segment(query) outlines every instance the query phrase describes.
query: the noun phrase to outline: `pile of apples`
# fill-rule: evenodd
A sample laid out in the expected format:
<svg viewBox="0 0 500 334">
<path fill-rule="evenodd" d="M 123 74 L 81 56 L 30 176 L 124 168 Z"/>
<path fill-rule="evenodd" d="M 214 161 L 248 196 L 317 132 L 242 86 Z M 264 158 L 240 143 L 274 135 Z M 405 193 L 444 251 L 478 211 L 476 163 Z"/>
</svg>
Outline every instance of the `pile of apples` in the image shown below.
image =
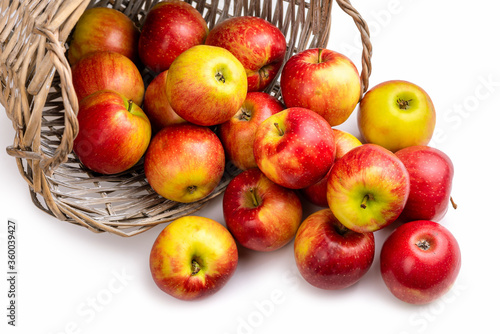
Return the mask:
<svg viewBox="0 0 500 334">
<path fill-rule="evenodd" d="M 242 171 L 230 181 L 223 195 L 224 225 L 205 217 L 188 216 L 177 219 L 164 228 L 155 241 L 150 254 L 150 272 L 159 288 L 176 298 L 190 300 L 207 296 L 221 289 L 234 273 L 238 262 L 238 246 L 267 253 L 294 241 L 294 255 L 299 272 L 308 283 L 322 289 L 343 289 L 359 281 L 372 265 L 375 254 L 375 232 L 395 222 L 399 224 L 384 242 L 380 255 L 381 275 L 389 290 L 399 299 L 414 304 L 428 303 L 440 297 L 453 285 L 460 269 L 460 250 L 454 236 L 439 223 L 447 211 L 450 199 L 454 165 L 445 153 L 427 145 L 433 134 L 436 116 L 431 99 L 421 87 L 406 81 L 392 80 L 379 84 L 362 96 L 360 78 L 355 65 L 344 55 L 327 49 L 313 48 L 298 53 L 285 61 L 286 39 L 279 29 L 263 19 L 248 16 L 226 19 L 209 30 L 201 14 L 190 5 L 181 1 L 162 1 L 151 8 L 140 31 L 128 17 L 112 8 L 93 8 L 86 11 L 76 25 L 68 48 L 68 59 L 72 67 L 73 83 L 79 102 L 79 132 L 74 142 L 74 150 L 83 165 L 97 173 L 112 174 L 124 172 L 143 159 L 146 179 L 156 192 L 169 200 L 188 203 L 208 196 L 218 185 L 229 161 Z M 335 128 L 350 117 L 359 102 L 358 125 L 364 143 L 351 134 Z M 264 91 L 275 82 L 279 69 L 282 101 Z M 156 75 L 146 88 L 140 73 L 145 66 Z M 319 209 L 304 219 L 303 205 L 307 200 Z"/>
</svg>

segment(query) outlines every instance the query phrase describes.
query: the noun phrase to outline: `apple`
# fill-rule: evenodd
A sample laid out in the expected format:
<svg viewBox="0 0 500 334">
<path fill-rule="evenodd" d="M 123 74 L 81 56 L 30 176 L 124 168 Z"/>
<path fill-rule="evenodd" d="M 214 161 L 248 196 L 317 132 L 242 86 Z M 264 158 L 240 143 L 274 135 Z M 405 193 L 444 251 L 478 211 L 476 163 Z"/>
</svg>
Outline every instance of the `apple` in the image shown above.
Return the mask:
<svg viewBox="0 0 500 334">
<path fill-rule="evenodd" d="M 252 168 L 240 173 L 229 182 L 223 197 L 223 213 L 227 228 L 236 240 L 243 246 L 250 249 L 263 252 L 276 250 L 287 244 L 293 239 L 302 220 L 302 206 L 300 200 L 294 191 L 278 185 L 270 180 L 257 168 Z"/>
<path fill-rule="evenodd" d="M 174 112 L 168 101 L 166 94 L 166 79 L 168 74 L 168 70 L 166 70 L 157 75 L 148 86 L 145 93 L 143 109 L 152 124 L 153 132 L 156 133 L 162 128 L 169 125 L 187 122 Z"/>
<path fill-rule="evenodd" d="M 277 75 L 284 61 L 287 48 L 286 39 L 282 32 L 275 26 L 269 22 L 261 18 L 252 16 L 241 16 L 227 19 L 217 24 L 208 34 L 205 44 L 222 47 L 230 51 L 243 65 L 247 73 L 248 87 L 249 92 L 265 90 L 271 83 Z"/>
<path fill-rule="evenodd" d="M 283 110 L 269 117 L 260 124 L 256 131 L 254 143 L 254 155 L 258 166 L 270 180 L 286 188 L 295 189 L 305 188 L 319 181 L 329 171 L 335 156 L 335 140 L 333 131 L 327 121 L 316 113 L 308 109 L 296 107 Z"/>
<path fill-rule="evenodd" d="M 115 9 L 106 7 L 94 7 L 84 11 L 77 23 L 71 36 L 67 55 L 70 64 L 74 65 L 85 55 L 98 51 L 107 51 L 119 53 L 127 57 L 136 64 L 139 60 L 137 48 L 140 34 L 138 29 L 132 20 L 123 13 Z"/>
<path fill-rule="evenodd" d="M 399 150 L 395 154 L 403 163 L 408 171 L 410 178 L 410 191 L 408 199 L 400 218 L 407 221 L 420 220 L 440 221 L 446 214 L 451 197 L 452 183 L 454 172 L 453 164 L 450 158 L 443 152 L 438 149 L 426 146 L 412 146 Z"/>
<path fill-rule="evenodd" d="M 175 58 L 188 49 L 196 45 L 203 44 L 208 33 L 208 28 L 206 23 L 201 14 L 191 5 L 182 1 L 161 1 L 152 7 L 147 14 L 142 28 L 138 46 L 139 57 L 145 65 L 155 72 L 161 72 L 168 70 Z"/>
<path fill-rule="evenodd" d="M 225 159 L 223 147 L 218 137 L 211 129 L 187 123 L 168 126 L 160 130 L 152 139 L 145 156 L 144 168 L 147 181 L 158 194 L 170 200 L 179 202 L 188 203 L 199 200 L 209 195 L 219 183 L 224 173 L 225 165 Z"/>
<path fill-rule="evenodd" d="M 71 67 L 73 85 L 79 102 L 85 97 L 95 92 L 102 90 L 113 90 L 123 95 L 139 106 L 142 106 L 145 88 L 143 80 L 139 71 L 134 63 L 128 58 L 121 54 L 114 52 L 102 51 L 98 51 L 87 55 Z"/>
<path fill-rule="evenodd" d="M 357 120 L 359 129 L 363 138 L 368 142 L 380 145 L 394 152 L 403 148 L 416 145 L 426 145 L 430 142 L 435 128 L 436 116 L 435 110 L 430 97 L 422 88 L 412 83 L 401 80 L 391 80 L 379 84 L 369 90 L 361 100 Z"/>
<path fill-rule="evenodd" d="M 79 126 L 79 131 L 74 141 L 74 151 L 83 165 L 96 172 L 104 174 L 116 174 L 127 170 L 136 164 L 145 153 L 151 138 L 151 126 L 149 120 L 140 107 L 123 96 L 113 91 L 99 91 L 88 96 L 81 101 L 77 118 Z"/>
<path fill-rule="evenodd" d="M 167 98 L 174 111 L 181 117 L 189 122 L 199 125 L 208 126 L 220 124 L 227 121 L 241 108 L 247 93 L 247 82 L 245 70 L 240 62 L 227 50 L 219 47 L 204 45 L 197 45 L 180 54 L 171 65 L 167 79 Z"/>
<path fill-rule="evenodd" d="M 164 292 L 176 298 L 183 300 L 197 300 L 212 295 L 221 289 L 233 275 L 237 267 L 238 255 L 236 244 L 228 230 L 221 224 L 211 219 L 198 216 L 185 216 L 175 220 L 165 227 L 157 237 L 151 249 L 149 262 L 152 277 L 156 285 Z"/>
<path fill-rule="evenodd" d="M 246 170 L 257 166 L 254 156 L 253 149 L 253 145 L 256 131 L 259 124 L 272 115 L 285 109 L 285 106 L 275 97 L 263 92 L 249 92 L 246 97 L 241 107 L 233 117 L 219 126 L 220 138 L 224 147 L 229 160 L 238 168 L 242 170 Z"/>
<path fill-rule="evenodd" d="M 453 285 L 459 273 L 461 265 L 461 255 L 458 242 L 448 229 L 436 222 L 425 220 L 419 220 L 399 225 L 388 237 L 383 244 L 380 255 L 380 262 L 381 274 L 385 284 L 394 296 L 405 302 L 413 304 L 424 304 L 432 302 L 445 294 Z"/>
<path fill-rule="evenodd" d="M 314 48 L 300 52 L 289 59 L 284 65 L 280 79 L 281 91 L 284 102 L 287 107 L 300 107 L 307 108 L 316 112 L 327 120 L 331 126 L 339 125 L 345 122 L 353 112 L 360 99 L 361 93 L 361 83 L 359 74 L 356 67 L 350 59 L 343 55 L 331 50 L 319 48 Z"/>
<path fill-rule="evenodd" d="M 321 180 L 314 184 L 306 188 L 300 189 L 301 194 L 310 202 L 318 206 L 323 207 L 328 207 L 327 195 L 327 188 L 329 172 Z M 335 137 L 336 152 L 335 157 L 333 164 L 346 153 L 352 149 L 363 144 L 358 139 L 348 132 L 337 129 L 332 129 L 334 133 Z"/>
<path fill-rule="evenodd" d="M 330 290 L 342 289 L 352 285 L 359 281 L 371 267 L 375 252 L 375 244 L 373 232 L 359 233 L 348 229 L 337 220 L 330 209 L 323 209 L 313 213 L 305 219 L 299 228 L 294 243 L 294 254 L 297 267 L 302 277 L 310 284 L 318 288 Z"/>
<path fill-rule="evenodd" d="M 410 192 L 410 181 L 408 172 L 402 162 L 390 151 L 380 146 L 373 144 L 365 144 L 354 148 L 334 163 L 328 179 L 327 192 L 327 200 L 330 208 L 339 221 L 348 228 L 357 232 L 372 232 L 380 229 L 394 222 L 402 212 Z"/>
</svg>

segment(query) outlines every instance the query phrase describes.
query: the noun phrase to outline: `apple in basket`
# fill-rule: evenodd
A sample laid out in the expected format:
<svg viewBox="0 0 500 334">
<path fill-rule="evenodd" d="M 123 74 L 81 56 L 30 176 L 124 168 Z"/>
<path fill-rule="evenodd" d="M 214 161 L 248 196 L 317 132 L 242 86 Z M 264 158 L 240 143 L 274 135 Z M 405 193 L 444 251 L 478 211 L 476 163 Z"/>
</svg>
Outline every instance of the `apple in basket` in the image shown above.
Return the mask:
<svg viewBox="0 0 500 334">
<path fill-rule="evenodd" d="M 258 251 L 271 251 L 281 248 L 292 240 L 302 220 L 302 206 L 300 200 L 293 190 L 282 187 L 269 180 L 257 167 L 242 172 L 230 181 L 223 196 L 223 213 L 227 227 L 237 241 L 244 247 Z"/>
<path fill-rule="evenodd" d="M 201 14 L 191 5 L 182 1 L 161 1 L 152 7 L 147 14 L 140 35 L 138 48 L 140 58 L 145 65 L 155 72 L 159 73 L 168 69 L 176 57 L 186 50 L 196 45 L 203 44 L 206 38 L 208 31 L 207 25 Z"/>
<path fill-rule="evenodd" d="M 228 159 L 237 167 L 242 170 L 250 169 L 257 166 L 253 151 L 253 145 L 256 131 L 259 125 L 266 119 L 272 115 L 285 109 L 285 106 L 275 97 L 263 92 L 249 92 L 247 95 L 243 104 L 236 114 L 229 120 L 223 123 L 219 127 L 220 137 L 226 152 Z"/>
<path fill-rule="evenodd" d="M 431 98 L 422 88 L 410 82 L 399 80 L 391 80 L 379 84 L 369 90 L 364 96 L 360 103 L 357 122 L 361 134 L 367 142 L 380 145 L 394 152 L 403 148 L 416 145 L 427 145 L 431 139 L 435 128 L 436 114 Z"/>
<path fill-rule="evenodd" d="M 169 69 L 166 88 L 168 100 L 174 111 L 181 117 L 187 121 L 198 125 L 207 126 L 217 125 L 229 120 L 241 108 L 247 93 L 247 80 L 245 70 L 240 62 L 227 50 L 219 47 L 204 45 L 197 45 L 185 51 L 176 58 Z"/>
<path fill-rule="evenodd" d="M 354 110 L 359 101 L 361 92 L 361 81 L 356 67 L 350 59 L 343 55 L 331 50 L 319 48 L 315 48 L 303 51 L 291 57 L 285 64 L 282 71 L 280 82 L 283 99 L 286 107 L 300 107 L 307 108 L 316 112 L 322 116 L 333 126 L 341 124 L 346 121 Z"/>
<path fill-rule="evenodd" d="M 77 118 L 79 126 L 79 132 L 74 141 L 74 151 L 83 165 L 96 172 L 104 174 L 113 174 L 122 172 L 130 168 L 138 162 L 145 153 L 151 138 L 151 128 L 149 120 L 140 107 L 115 91 L 98 91 L 88 96 L 81 101 Z"/>
<path fill-rule="evenodd" d="M 163 128 L 152 139 L 145 156 L 144 166 L 146 178 L 153 189 L 160 195 L 170 200 L 179 202 L 188 203 L 199 200 L 209 195 L 218 185 L 223 175 L 225 167 L 225 156 L 223 147 L 217 135 L 209 128 L 187 123 L 171 125 Z"/>
<path fill-rule="evenodd" d="M 98 51 L 107 51 L 119 53 L 127 57 L 137 64 L 139 59 L 138 54 L 139 29 L 135 25 L 133 21 L 123 13 L 112 8 L 104 7 L 95 7 L 85 10 L 79 19 L 71 36 L 68 52 L 68 59 L 71 65 L 75 64 L 85 55 Z"/>
<path fill-rule="evenodd" d="M 211 219 L 197 216 L 186 216 L 175 220 L 165 227 L 156 238 L 150 253 L 150 269 L 153 280 L 162 291 L 176 298 L 183 300 L 193 300 L 202 298 L 212 295 L 221 289 L 232 276 L 236 269 L 238 261 L 238 254 L 235 241 L 227 229 L 219 223 Z"/>
<path fill-rule="evenodd" d="M 85 97 L 95 92 L 102 90 L 113 90 L 123 95 L 139 106 L 142 105 L 145 89 L 144 83 L 141 75 L 135 64 L 128 58 L 121 54 L 114 52 L 102 51 L 98 51 L 87 55 L 71 67 L 73 85 L 79 102 Z"/>
<path fill-rule="evenodd" d="M 285 37 L 281 31 L 275 26 L 262 18 L 250 16 L 241 16 L 227 19 L 219 23 L 209 32 L 205 44 L 222 47 L 230 51 L 242 64 L 246 70 L 248 82 L 248 91 L 263 91 L 269 86 L 279 72 L 284 60 L 287 47 Z"/>
</svg>

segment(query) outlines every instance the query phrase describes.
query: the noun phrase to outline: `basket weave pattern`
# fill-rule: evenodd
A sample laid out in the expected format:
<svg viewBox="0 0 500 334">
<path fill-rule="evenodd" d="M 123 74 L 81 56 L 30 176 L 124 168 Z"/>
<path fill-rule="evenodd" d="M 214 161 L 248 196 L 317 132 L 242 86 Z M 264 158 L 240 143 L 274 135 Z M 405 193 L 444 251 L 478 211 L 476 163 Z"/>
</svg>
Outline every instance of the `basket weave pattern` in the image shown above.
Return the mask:
<svg viewBox="0 0 500 334">
<path fill-rule="evenodd" d="M 132 236 L 145 231 L 158 224 L 168 222 L 196 211 L 217 195 L 221 194 L 236 171 L 229 166 L 220 184 L 210 196 L 194 203 L 182 204 L 166 200 L 154 192 L 145 179 L 142 161 L 126 172 L 117 175 L 107 176 L 94 173 L 82 166 L 72 151 L 74 139 L 78 132 L 78 104 L 71 78 L 71 69 L 65 55 L 71 32 L 83 11 L 89 7 L 106 6 L 122 11 L 140 27 L 149 9 L 159 1 L 93 0 L 0 0 L 0 100 L 13 124 L 15 135 L 13 144 L 7 148 L 8 154 L 15 157 L 20 173 L 27 183 L 34 203 L 37 207 L 60 220 L 84 226 L 93 232 L 108 232 L 123 236 Z M 250 15 L 262 17 L 277 26 L 286 36 L 288 48 L 285 60 L 307 48 L 326 47 L 329 36 L 333 0 L 259 0 L 212 0 L 187 1 L 201 13 L 210 27 L 229 17 Z M 337 0 L 338 5 L 352 17 L 360 32 L 363 45 L 362 68 L 362 92 L 366 91 L 371 70 L 371 48 L 367 24 L 348 0 Z M 280 97 L 278 77 L 267 92 Z M 150 82 L 155 75 L 146 69 L 143 73 L 145 83 Z"/>
</svg>

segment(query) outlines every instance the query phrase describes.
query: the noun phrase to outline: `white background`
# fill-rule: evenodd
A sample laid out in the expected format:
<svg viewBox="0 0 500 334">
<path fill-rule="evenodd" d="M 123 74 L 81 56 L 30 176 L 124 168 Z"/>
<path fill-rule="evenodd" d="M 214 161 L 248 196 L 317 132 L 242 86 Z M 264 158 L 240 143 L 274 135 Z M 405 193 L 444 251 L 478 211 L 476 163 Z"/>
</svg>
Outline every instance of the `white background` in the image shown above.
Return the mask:
<svg viewBox="0 0 500 334">
<path fill-rule="evenodd" d="M 430 94 L 437 111 L 436 133 L 431 144 L 449 155 L 455 166 L 453 196 L 459 206 L 457 210 L 450 210 L 441 223 L 451 231 L 459 242 L 462 253 L 462 267 L 457 282 L 447 295 L 429 305 L 413 306 L 399 301 L 388 292 L 380 276 L 378 258 L 381 246 L 391 228 L 376 232 L 376 257 L 371 269 L 359 283 L 343 291 L 323 291 L 309 286 L 296 272 L 292 243 L 273 253 L 240 252 L 240 261 L 234 276 L 222 290 L 207 299 L 195 302 L 178 301 L 160 291 L 151 279 L 148 264 L 149 251 L 163 225 L 130 239 L 106 234 L 95 234 L 85 229 L 56 219 L 42 212 L 32 204 L 27 186 L 19 173 L 14 159 L 6 154 L 5 148 L 13 143 L 14 130 L 2 107 L 0 114 L 1 243 L 0 318 L 2 333 L 6 327 L 9 333 L 125 333 L 154 331 L 176 333 L 272 333 L 297 332 L 382 333 L 399 334 L 408 333 L 499 332 L 498 322 L 500 291 L 498 287 L 498 235 L 500 231 L 498 215 L 498 169 L 493 160 L 498 153 L 494 140 L 500 119 L 498 109 L 500 102 L 500 50 L 498 43 L 500 3 L 496 0 L 461 1 L 405 0 L 352 0 L 353 4 L 370 24 L 373 46 L 373 70 L 369 87 L 390 79 L 404 79 L 418 84 Z M 8 218 L 16 219 L 18 226 L 18 315 L 16 328 L 7 326 L 6 223 Z M 334 4 L 331 38 L 328 47 L 346 54 L 360 67 L 359 35 L 351 19 Z M 199 213 L 223 223 L 220 197 Z M 359 135 L 356 125 L 356 111 L 340 128 Z"/>
</svg>

